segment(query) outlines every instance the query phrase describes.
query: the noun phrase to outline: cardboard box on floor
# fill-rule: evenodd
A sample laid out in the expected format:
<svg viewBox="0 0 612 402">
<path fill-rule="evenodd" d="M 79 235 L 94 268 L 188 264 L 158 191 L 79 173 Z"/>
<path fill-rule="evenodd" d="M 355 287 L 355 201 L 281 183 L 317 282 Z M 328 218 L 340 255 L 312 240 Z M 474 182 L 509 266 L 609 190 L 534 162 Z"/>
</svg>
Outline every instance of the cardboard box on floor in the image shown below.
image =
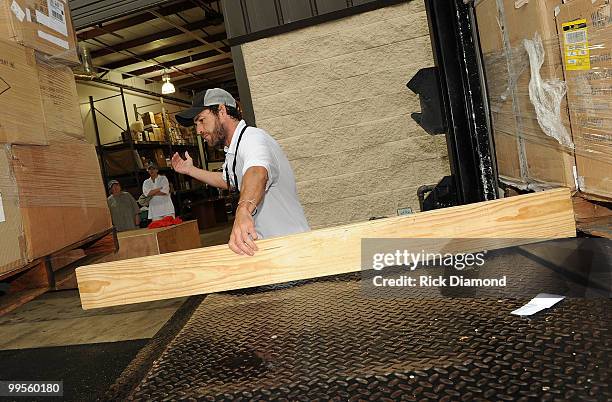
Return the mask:
<svg viewBox="0 0 612 402">
<path fill-rule="evenodd" d="M 611 6 L 607 0 L 574 0 L 561 6 L 557 18 L 557 25 L 563 54 L 565 78 L 568 86 L 568 98 L 573 137 L 576 145 L 576 162 L 580 190 L 590 196 L 612 199 L 612 56 L 611 52 L 612 40 L 612 29 Z"/>
<path fill-rule="evenodd" d="M 67 0 L 0 0 L 0 33 L 1 37 L 14 41 L 43 53 L 53 60 L 59 60 L 71 64 L 79 64 L 76 36 L 73 27 Z"/>
<path fill-rule="evenodd" d="M 0 233 L 0 274 L 9 272 L 22 266 L 27 262 L 54 252 L 95 234 L 111 228 L 112 224 L 106 200 L 105 190 L 100 173 L 95 147 L 88 144 L 60 144 L 45 146 L 3 146 L 0 156 Z"/>
<path fill-rule="evenodd" d="M 525 2 L 517 9 L 515 0 L 503 0 L 499 9 L 497 0 L 484 0 L 476 3 L 476 14 L 491 106 L 492 120 L 499 174 L 503 181 L 521 187 L 533 188 L 563 186 L 575 188 L 575 182 L 573 173 L 574 161 L 573 151 L 545 133 L 538 122 L 536 112 L 529 96 L 530 69 L 528 56 L 523 44 L 523 39 L 533 39 L 537 31 L 542 39 L 545 56 L 540 73 L 544 80 L 563 78 L 555 18 L 555 8 L 561 4 L 561 0 L 546 0 Z M 569 118 L 563 103 L 559 117 L 569 135 L 570 129 Z M 516 86 L 510 85 L 515 79 Z"/>
<path fill-rule="evenodd" d="M 42 145 L 49 143 L 46 135 L 47 127 L 44 116 L 37 69 L 35 60 L 34 51 L 17 44 L 0 40 L 0 143 L 8 143 Z"/>
</svg>

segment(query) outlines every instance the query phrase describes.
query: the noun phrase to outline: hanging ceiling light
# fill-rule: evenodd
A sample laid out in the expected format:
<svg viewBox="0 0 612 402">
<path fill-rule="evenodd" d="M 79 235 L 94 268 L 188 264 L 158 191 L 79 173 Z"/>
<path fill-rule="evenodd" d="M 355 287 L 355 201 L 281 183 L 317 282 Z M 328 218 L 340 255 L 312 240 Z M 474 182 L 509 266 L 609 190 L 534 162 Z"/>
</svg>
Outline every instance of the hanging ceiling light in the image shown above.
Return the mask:
<svg viewBox="0 0 612 402">
<path fill-rule="evenodd" d="M 162 79 L 164 82 L 161 90 L 162 94 L 166 95 L 167 94 L 171 94 L 176 92 L 175 85 L 170 82 L 170 78 L 168 74 L 164 73 L 162 77 Z"/>
</svg>

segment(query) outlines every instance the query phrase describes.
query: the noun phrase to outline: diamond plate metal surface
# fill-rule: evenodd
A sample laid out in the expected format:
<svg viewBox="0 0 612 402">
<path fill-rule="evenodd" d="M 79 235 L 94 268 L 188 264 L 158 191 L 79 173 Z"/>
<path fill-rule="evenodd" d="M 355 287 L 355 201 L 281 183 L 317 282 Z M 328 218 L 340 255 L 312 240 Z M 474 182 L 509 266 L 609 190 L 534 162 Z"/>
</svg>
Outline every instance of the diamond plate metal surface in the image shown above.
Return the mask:
<svg viewBox="0 0 612 402">
<path fill-rule="evenodd" d="M 356 274 L 255 289 L 210 295 L 200 304 L 139 382 L 125 397 L 131 400 L 181 400 L 378 401 L 572 400 L 605 401 L 612 399 L 610 387 L 612 342 L 610 322 L 611 299 L 566 299 L 550 309 L 529 318 L 515 317 L 509 313 L 525 303 L 528 299 L 470 298 L 411 298 L 375 297 L 365 294 Z M 534 263 L 524 256 L 505 256 L 524 276 L 533 273 Z M 534 275 L 520 285 L 537 292 L 550 276 Z"/>
</svg>

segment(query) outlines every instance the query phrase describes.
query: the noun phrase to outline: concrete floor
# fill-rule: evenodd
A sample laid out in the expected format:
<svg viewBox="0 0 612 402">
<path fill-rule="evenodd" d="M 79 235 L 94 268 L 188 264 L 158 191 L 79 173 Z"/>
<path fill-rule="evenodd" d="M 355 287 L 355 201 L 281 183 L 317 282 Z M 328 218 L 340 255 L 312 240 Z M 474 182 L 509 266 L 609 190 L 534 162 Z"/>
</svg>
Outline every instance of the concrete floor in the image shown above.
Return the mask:
<svg viewBox="0 0 612 402">
<path fill-rule="evenodd" d="M 187 298 L 182 298 L 101 309 L 84 311 L 81 307 L 77 289 L 47 293 L 7 314 L 0 317 L 0 367 L 0 380 L 64 380 L 65 400 L 95 400 L 104 393 L 138 352 L 172 316 Z M 226 225 L 201 231 L 201 246 L 227 244 L 233 221 Z"/>
<path fill-rule="evenodd" d="M 185 298 L 167 300 L 86 311 L 82 310 L 77 290 L 64 291 L 47 293 L 0 318 L 0 350 L 19 349 L 99 343 L 151 338 L 182 304 Z"/>
<path fill-rule="evenodd" d="M 186 298 L 167 300 L 124 306 L 84 311 L 81 307 L 77 290 L 47 293 L 6 315 L 0 317 L 0 350 L 7 350 L 43 347 L 89 344 L 151 338 L 182 304 Z M 200 236 L 203 247 L 227 243 L 231 230 L 232 221 L 226 225 L 202 231 Z"/>
<path fill-rule="evenodd" d="M 231 219 L 226 225 L 204 230 L 200 232 L 200 235 L 202 247 L 205 247 L 222 244 L 226 244 L 229 240 L 230 235 L 233 223 L 233 219 Z"/>
</svg>

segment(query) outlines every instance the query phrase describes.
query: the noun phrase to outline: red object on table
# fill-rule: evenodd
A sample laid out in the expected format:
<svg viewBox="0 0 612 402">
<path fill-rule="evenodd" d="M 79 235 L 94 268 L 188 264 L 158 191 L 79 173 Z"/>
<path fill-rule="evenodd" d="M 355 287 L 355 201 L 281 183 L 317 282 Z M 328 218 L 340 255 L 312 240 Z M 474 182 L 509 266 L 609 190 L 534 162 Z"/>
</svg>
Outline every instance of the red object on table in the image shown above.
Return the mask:
<svg viewBox="0 0 612 402">
<path fill-rule="evenodd" d="M 168 216 L 158 220 L 156 220 L 150 223 L 148 226 L 149 229 L 159 228 L 177 225 L 183 222 L 181 218 L 177 217 L 178 218 L 174 218 L 170 216 Z"/>
</svg>

